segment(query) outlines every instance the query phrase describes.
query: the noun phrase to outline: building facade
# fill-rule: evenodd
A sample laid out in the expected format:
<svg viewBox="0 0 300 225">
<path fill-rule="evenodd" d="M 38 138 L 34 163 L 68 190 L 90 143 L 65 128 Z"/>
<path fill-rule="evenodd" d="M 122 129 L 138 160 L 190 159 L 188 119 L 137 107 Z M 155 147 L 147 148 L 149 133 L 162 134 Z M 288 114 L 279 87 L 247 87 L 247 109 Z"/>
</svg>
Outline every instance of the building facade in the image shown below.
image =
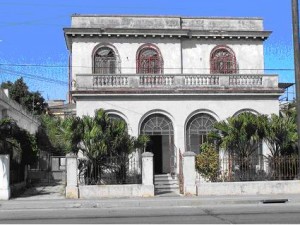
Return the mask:
<svg viewBox="0 0 300 225">
<path fill-rule="evenodd" d="M 29 112 L 17 102 L 9 98 L 8 89 L 1 89 L 0 87 L 0 119 L 5 118 L 10 118 L 16 122 L 19 127 L 23 129 L 28 131 L 31 134 L 35 134 L 38 130 L 40 123 L 39 119 L 31 113 Z"/>
<path fill-rule="evenodd" d="M 264 56 L 263 43 L 272 33 L 263 29 L 263 20 L 259 18 L 194 18 L 159 16 L 111 16 L 89 15 L 72 15 L 71 27 L 64 29 L 65 38 L 70 55 L 70 94 L 76 105 L 76 112 L 78 116 L 93 115 L 96 109 L 103 108 L 112 116 L 123 120 L 127 123 L 129 133 L 134 136 L 141 134 L 146 134 L 150 136 L 151 141 L 147 148 L 154 153 L 154 166 L 156 174 L 178 172 L 179 152 L 192 151 L 198 153 L 200 144 L 206 141 L 208 132 L 212 129 L 214 123 L 246 111 L 258 114 L 270 114 L 279 112 L 279 105 L 278 98 L 282 92 L 278 85 L 278 75 L 264 75 Z M 264 145 L 262 151 L 268 151 Z"/>
</svg>

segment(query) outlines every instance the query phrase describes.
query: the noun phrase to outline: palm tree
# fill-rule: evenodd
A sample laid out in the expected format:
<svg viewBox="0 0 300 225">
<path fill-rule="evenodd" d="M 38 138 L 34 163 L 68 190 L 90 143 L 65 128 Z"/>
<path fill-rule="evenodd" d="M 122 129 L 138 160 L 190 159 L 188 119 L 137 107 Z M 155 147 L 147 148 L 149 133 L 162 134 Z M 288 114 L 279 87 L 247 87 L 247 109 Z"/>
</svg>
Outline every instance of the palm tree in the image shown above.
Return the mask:
<svg viewBox="0 0 300 225">
<path fill-rule="evenodd" d="M 235 164 L 239 165 L 239 169 L 244 177 L 245 173 L 249 176 L 249 171 L 253 169 L 252 161 L 252 157 L 257 150 L 259 146 L 259 144 L 263 139 L 265 135 L 265 128 L 267 117 L 263 115 L 255 115 L 251 113 L 246 112 L 240 114 L 237 116 L 231 117 L 224 121 L 219 122 L 214 125 L 214 129 L 209 135 L 209 139 L 214 142 L 223 149 L 228 152 L 229 160 L 229 173 L 232 169 L 232 159 Z"/>
<path fill-rule="evenodd" d="M 87 116 L 71 118 L 64 123 L 64 138 L 75 153 L 81 150 L 87 159 L 80 162 L 81 171 L 85 171 L 87 177 L 93 177 L 97 179 L 86 181 L 88 182 L 97 183 L 101 178 L 101 172 L 108 169 L 116 174 L 118 182 L 124 183 L 126 178 L 126 173 L 128 165 L 128 156 L 138 147 L 145 144 L 147 138 L 139 138 L 137 139 L 129 135 L 127 131 L 127 127 L 125 122 L 121 120 L 112 120 L 103 109 L 100 109 L 95 111 L 94 117 Z"/>
<path fill-rule="evenodd" d="M 263 139 L 265 134 L 264 128 L 266 123 L 266 116 L 260 115 L 255 115 L 251 113 L 245 112 L 247 113 L 242 113 L 237 116 L 231 117 L 224 121 L 219 122 L 214 125 L 214 130 L 209 134 L 209 138 L 217 143 L 222 149 L 226 150 L 230 153 L 239 157 L 240 158 L 247 158 L 251 156 L 257 149 L 257 143 Z"/>
<path fill-rule="evenodd" d="M 297 129 L 296 124 L 293 117 L 283 117 L 273 114 L 272 114 L 270 118 L 268 120 L 268 126 L 266 126 L 265 131 L 266 129 L 265 141 L 268 146 L 270 150 L 270 156 L 272 157 L 276 157 L 284 155 L 289 155 L 295 152 L 295 147 L 296 149 L 295 143 L 297 143 Z"/>
</svg>

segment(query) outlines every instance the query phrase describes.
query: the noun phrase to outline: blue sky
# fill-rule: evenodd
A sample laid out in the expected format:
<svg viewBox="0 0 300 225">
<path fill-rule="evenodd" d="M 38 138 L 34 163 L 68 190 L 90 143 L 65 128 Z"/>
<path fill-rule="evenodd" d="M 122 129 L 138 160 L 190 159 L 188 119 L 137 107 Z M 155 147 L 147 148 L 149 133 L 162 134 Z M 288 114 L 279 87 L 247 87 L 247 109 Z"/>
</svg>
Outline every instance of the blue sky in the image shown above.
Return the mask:
<svg viewBox="0 0 300 225">
<path fill-rule="evenodd" d="M 107 1 L 99 0 L 0 0 L 0 82 L 9 80 L 14 81 L 22 75 L 32 91 L 40 91 L 46 99 L 66 99 L 68 76 L 68 54 L 62 28 L 70 26 L 70 17 L 72 13 L 89 14 L 123 14 L 146 15 L 175 15 L 182 16 L 251 17 L 260 17 L 264 19 L 264 29 L 274 31 L 265 44 L 265 73 L 272 74 L 279 74 L 281 82 L 294 82 L 294 76 L 292 32 L 291 0 L 166 0 L 111 0 Z"/>
</svg>

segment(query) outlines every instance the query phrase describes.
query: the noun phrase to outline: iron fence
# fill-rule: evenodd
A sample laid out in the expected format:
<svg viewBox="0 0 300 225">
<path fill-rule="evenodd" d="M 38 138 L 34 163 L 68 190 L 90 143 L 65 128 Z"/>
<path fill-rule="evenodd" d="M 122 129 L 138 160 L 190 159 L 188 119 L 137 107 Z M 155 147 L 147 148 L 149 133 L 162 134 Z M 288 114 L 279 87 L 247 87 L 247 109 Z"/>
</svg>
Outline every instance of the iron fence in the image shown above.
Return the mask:
<svg viewBox="0 0 300 225">
<path fill-rule="evenodd" d="M 298 179 L 299 165 L 299 156 L 291 156 L 269 157 L 262 156 L 258 158 L 237 158 L 231 157 L 220 159 L 219 164 L 219 171 L 211 181 L 216 182 L 225 182 L 248 181 L 253 181 L 276 180 L 291 180 Z"/>
<path fill-rule="evenodd" d="M 13 161 L 11 161 L 10 172 L 10 183 L 11 185 L 19 183 L 25 181 L 25 169 L 26 169 L 25 165 L 17 163 Z"/>
<path fill-rule="evenodd" d="M 79 179 L 79 185 L 100 185 L 123 184 L 138 184 L 142 183 L 141 170 L 141 163 L 140 159 L 134 156 L 128 156 L 124 156 L 112 157 L 108 157 L 101 159 L 97 160 L 79 159 L 79 175 L 78 173 Z"/>
</svg>

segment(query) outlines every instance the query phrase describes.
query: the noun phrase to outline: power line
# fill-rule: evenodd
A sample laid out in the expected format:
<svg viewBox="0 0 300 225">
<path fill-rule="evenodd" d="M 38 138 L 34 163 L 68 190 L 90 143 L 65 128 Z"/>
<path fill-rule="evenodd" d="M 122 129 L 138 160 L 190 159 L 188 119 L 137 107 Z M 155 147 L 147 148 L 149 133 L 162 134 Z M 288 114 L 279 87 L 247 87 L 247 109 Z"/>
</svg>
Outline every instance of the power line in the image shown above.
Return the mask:
<svg viewBox="0 0 300 225">
<path fill-rule="evenodd" d="M 54 83 L 65 86 L 68 85 L 68 82 L 60 80 L 53 79 L 36 75 L 31 74 L 18 71 L 11 70 L 0 68 L 0 71 L 2 71 L 11 75 L 18 76 L 20 76 L 21 75 L 30 79 L 38 80 L 43 82 L 47 82 Z"/>
<path fill-rule="evenodd" d="M 69 68 L 69 66 L 67 65 L 55 65 L 37 64 L 21 64 L 7 63 L 9 64 L 0 63 L 0 66 L 17 67 L 37 67 L 56 68 Z M 238 69 L 241 71 L 245 70 L 254 71 L 294 71 L 294 69 L 292 68 L 266 68 L 262 69 L 256 68 L 258 69 Z M 185 67 L 182 69 L 191 69 L 206 70 L 210 70 L 210 68 L 191 67 Z M 76 65 L 71 67 L 75 68 L 92 68 L 92 66 L 78 66 L 77 67 Z M 162 69 L 181 69 L 181 67 L 165 67 Z M 117 68 L 124 69 L 136 69 L 136 67 L 119 67 Z M 105 68 L 104 66 L 103 68 Z M 109 68 L 108 66 L 107 68 Z"/>
</svg>

